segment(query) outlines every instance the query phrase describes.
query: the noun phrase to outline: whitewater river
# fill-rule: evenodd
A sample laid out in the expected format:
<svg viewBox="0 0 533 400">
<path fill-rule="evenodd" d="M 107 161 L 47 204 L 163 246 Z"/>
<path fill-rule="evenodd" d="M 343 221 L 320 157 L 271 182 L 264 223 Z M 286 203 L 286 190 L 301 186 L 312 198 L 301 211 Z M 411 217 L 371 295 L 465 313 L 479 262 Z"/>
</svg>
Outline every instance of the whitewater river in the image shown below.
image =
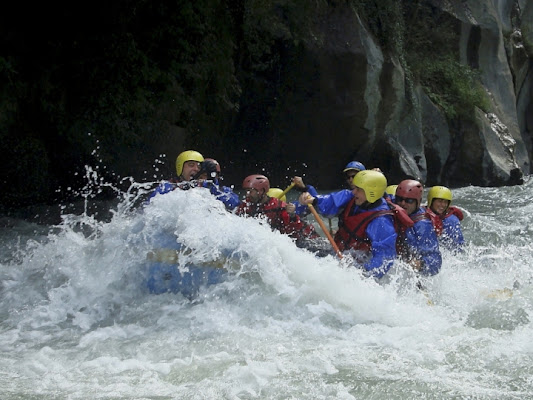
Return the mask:
<svg viewBox="0 0 533 400">
<path fill-rule="evenodd" d="M 59 223 L 48 225 L 17 219 L 4 219 L 0 235 L 0 399 L 454 399 L 533 399 L 533 255 L 533 181 L 521 186 L 498 188 L 468 187 L 454 190 L 455 204 L 464 210 L 463 231 L 468 244 L 465 253 L 455 256 L 444 252 L 442 272 L 426 282 L 429 299 L 415 288 L 415 276 L 399 263 L 385 285 L 363 277 L 359 270 L 330 257 L 320 258 L 295 246 L 288 237 L 272 231 L 260 222 L 231 215 L 205 190 L 176 191 L 157 198 L 149 207 L 132 207 L 132 198 L 124 195 L 105 218 L 95 218 L 90 212 L 70 213 L 65 210 Z M 192 301 L 178 294 L 153 295 L 145 288 L 146 256 L 161 237 L 170 236 L 194 250 L 185 261 L 206 263 L 229 254 L 230 279 L 205 289 Z"/>
</svg>

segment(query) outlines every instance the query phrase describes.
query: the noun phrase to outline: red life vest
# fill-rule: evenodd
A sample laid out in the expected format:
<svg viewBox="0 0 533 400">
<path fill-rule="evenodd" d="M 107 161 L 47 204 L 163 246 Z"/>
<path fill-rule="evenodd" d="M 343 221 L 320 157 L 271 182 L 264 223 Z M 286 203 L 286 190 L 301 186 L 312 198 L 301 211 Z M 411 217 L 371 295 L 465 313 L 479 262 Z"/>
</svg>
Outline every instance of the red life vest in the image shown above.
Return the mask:
<svg viewBox="0 0 533 400">
<path fill-rule="evenodd" d="M 412 216 L 407 214 L 407 212 L 402 208 L 405 215 L 410 219 L 410 224 L 403 225 L 399 227 L 397 240 L 396 241 L 396 248 L 397 252 L 402 258 L 404 260 L 408 262 L 412 259 L 411 251 L 409 247 L 406 242 L 405 232 L 408 228 L 413 226 L 417 222 L 426 219 L 430 219 L 430 218 L 426 211 L 416 214 Z"/>
<path fill-rule="evenodd" d="M 460 221 L 463 220 L 464 216 L 461 210 L 454 206 L 450 206 L 444 215 L 440 215 L 436 214 L 430 207 L 426 207 L 426 211 L 425 213 L 432 222 L 438 237 L 442 234 L 443 230 L 443 220 L 452 216 L 453 215 L 457 216 Z"/>
<path fill-rule="evenodd" d="M 240 205 L 236 211 L 237 215 L 241 215 L 245 214 L 254 217 L 260 215 L 264 215 L 272 228 L 278 230 L 283 234 L 287 234 L 295 239 L 315 238 L 319 237 L 314 228 L 313 225 L 304 223 L 299 217 L 298 215 L 289 215 L 286 209 L 286 203 L 279 199 L 271 197 L 269 199 L 266 203 L 260 204 L 250 204 L 245 202 Z"/>
<path fill-rule="evenodd" d="M 428 207 L 426 207 L 425 213 L 431 221 L 438 237 L 439 236 L 441 235 L 443 230 L 443 225 L 441 217 Z"/>
<path fill-rule="evenodd" d="M 349 215 L 355 204 L 355 200 L 353 197 L 339 216 L 339 229 L 335 235 L 334 240 L 340 251 L 343 251 L 350 248 L 356 250 L 360 250 L 369 252 L 371 248 L 371 243 L 366 233 L 366 228 L 371 221 L 380 216 L 385 215 L 393 215 L 395 214 L 393 210 L 371 210 L 353 215 Z"/>
<path fill-rule="evenodd" d="M 451 215 L 455 215 L 461 221 L 463 220 L 464 216 L 462 210 L 454 206 L 450 206 L 447 211 L 445 215 L 444 214 L 443 219 L 450 217 Z"/>
<path fill-rule="evenodd" d="M 397 233 L 403 233 L 408 228 L 413 226 L 415 221 L 414 222 L 407 213 L 405 209 L 398 205 L 399 204 L 394 203 L 387 197 L 386 199 L 389 206 L 394 213 L 394 223 L 395 229 Z"/>
</svg>

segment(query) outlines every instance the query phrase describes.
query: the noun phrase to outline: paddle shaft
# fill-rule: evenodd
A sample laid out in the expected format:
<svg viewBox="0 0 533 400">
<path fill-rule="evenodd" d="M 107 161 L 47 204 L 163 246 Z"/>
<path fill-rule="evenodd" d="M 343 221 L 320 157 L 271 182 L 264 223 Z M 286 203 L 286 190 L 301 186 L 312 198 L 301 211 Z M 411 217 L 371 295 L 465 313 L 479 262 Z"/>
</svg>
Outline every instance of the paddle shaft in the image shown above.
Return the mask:
<svg viewBox="0 0 533 400">
<path fill-rule="evenodd" d="M 276 198 L 280 199 L 290 191 L 295 185 L 294 181 L 293 183 L 292 183 Z"/>
<path fill-rule="evenodd" d="M 336 253 L 339 258 L 342 258 L 342 255 L 338 247 L 334 241 L 333 238 L 317 212 L 313 206 L 314 205 L 308 204 L 309 209 L 313 214 L 316 220 L 327 237 L 330 243 L 334 249 Z"/>
</svg>

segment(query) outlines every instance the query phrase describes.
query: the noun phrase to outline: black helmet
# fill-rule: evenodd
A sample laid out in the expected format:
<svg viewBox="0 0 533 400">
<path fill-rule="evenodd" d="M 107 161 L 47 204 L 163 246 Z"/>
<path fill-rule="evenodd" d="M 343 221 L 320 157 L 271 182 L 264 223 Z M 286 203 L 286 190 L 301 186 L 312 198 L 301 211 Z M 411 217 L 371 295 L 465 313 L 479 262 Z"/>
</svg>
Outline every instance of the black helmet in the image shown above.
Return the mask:
<svg viewBox="0 0 533 400">
<path fill-rule="evenodd" d="M 211 159 L 206 159 L 202 162 L 201 163 L 201 167 L 199 172 L 195 175 L 194 179 L 199 179 L 199 177 L 203 174 L 207 174 L 207 179 L 215 179 L 220 172 L 221 171 L 219 163 L 215 160 Z"/>
</svg>

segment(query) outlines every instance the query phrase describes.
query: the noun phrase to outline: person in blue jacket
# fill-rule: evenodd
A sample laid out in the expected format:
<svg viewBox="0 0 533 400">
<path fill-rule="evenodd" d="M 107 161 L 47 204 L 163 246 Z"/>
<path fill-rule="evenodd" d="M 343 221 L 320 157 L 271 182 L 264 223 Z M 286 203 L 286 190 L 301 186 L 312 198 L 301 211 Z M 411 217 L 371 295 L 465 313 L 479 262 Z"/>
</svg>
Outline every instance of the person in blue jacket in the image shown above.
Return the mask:
<svg viewBox="0 0 533 400">
<path fill-rule="evenodd" d="M 444 186 L 434 186 L 428 191 L 426 212 L 429 215 L 433 223 L 441 246 L 453 252 L 461 252 L 465 243 L 460 223 L 463 219 L 463 212 L 458 208 L 451 205 L 452 199 L 452 193 L 450 189 Z"/>
<path fill-rule="evenodd" d="M 402 259 L 411 265 L 415 271 L 427 276 L 437 274 L 441 268 L 442 260 L 436 233 L 432 222 L 421 205 L 423 190 L 423 186 L 419 181 L 408 179 L 400 182 L 396 189 L 394 202 L 404 209 L 415 224 L 411 227 L 400 227 L 398 237 L 397 247 L 398 253 Z"/>
<path fill-rule="evenodd" d="M 165 194 L 172 191 L 177 188 L 180 188 L 185 190 L 193 187 L 191 182 L 201 169 L 201 163 L 204 162 L 204 158 L 202 154 L 193 150 L 187 150 L 180 153 L 176 159 L 176 176 L 159 184 L 157 188 L 151 193 L 148 199 L 148 202 L 154 197 L 159 194 Z"/>
<path fill-rule="evenodd" d="M 309 192 L 313 197 L 330 196 L 335 204 L 345 204 L 345 202 L 353 198 L 352 190 L 354 189 L 353 180 L 356 174 L 361 171 L 366 170 L 365 166 L 361 163 L 357 161 L 350 161 L 345 167 L 343 171 L 349 189 L 344 189 L 325 195 L 319 195 L 316 190 L 312 185 L 305 185 L 301 177 L 295 176 L 293 179 L 293 183 L 295 184 L 295 188 L 301 192 Z M 305 215 L 309 212 L 307 206 L 302 205 L 298 202 L 294 202 L 294 211 L 289 206 L 288 211 L 290 212 L 294 212 L 299 215 Z M 331 213 L 328 213 L 328 210 L 323 210 L 319 207 L 318 212 L 327 217 L 331 216 Z"/>
<path fill-rule="evenodd" d="M 336 194 L 315 197 L 307 192 L 301 194 L 299 200 L 301 204 L 312 204 L 326 214 L 339 217 L 339 229 L 335 235 L 334 240 L 340 251 L 348 252 L 355 256 L 356 261 L 360 262 L 367 275 L 377 278 L 383 277 L 391 268 L 397 255 L 396 250 L 396 243 L 397 235 L 394 225 L 394 215 L 384 197 L 387 181 L 383 173 L 373 170 L 363 170 L 355 175 L 352 181 L 353 188 L 351 197 L 346 196 L 341 200 Z"/>
<path fill-rule="evenodd" d="M 228 210 L 234 210 L 240 203 L 239 196 L 229 187 L 220 185 L 220 181 L 222 180 L 220 163 L 214 159 L 210 158 L 206 158 L 201 164 L 200 171 L 193 177 L 197 181 L 199 186 L 209 188 L 210 192 L 219 200 L 223 202 Z"/>
<path fill-rule="evenodd" d="M 184 190 L 196 187 L 207 187 L 216 198 L 224 203 L 227 209 L 232 210 L 240 203 L 239 196 L 231 190 L 231 188 L 219 185 L 220 173 L 220 165 L 216 160 L 210 159 L 205 159 L 201 153 L 193 150 L 188 150 L 179 154 L 176 160 L 176 169 L 177 177 L 161 183 L 149 196 L 148 202 L 157 195 L 165 194 L 177 188 Z"/>
</svg>

